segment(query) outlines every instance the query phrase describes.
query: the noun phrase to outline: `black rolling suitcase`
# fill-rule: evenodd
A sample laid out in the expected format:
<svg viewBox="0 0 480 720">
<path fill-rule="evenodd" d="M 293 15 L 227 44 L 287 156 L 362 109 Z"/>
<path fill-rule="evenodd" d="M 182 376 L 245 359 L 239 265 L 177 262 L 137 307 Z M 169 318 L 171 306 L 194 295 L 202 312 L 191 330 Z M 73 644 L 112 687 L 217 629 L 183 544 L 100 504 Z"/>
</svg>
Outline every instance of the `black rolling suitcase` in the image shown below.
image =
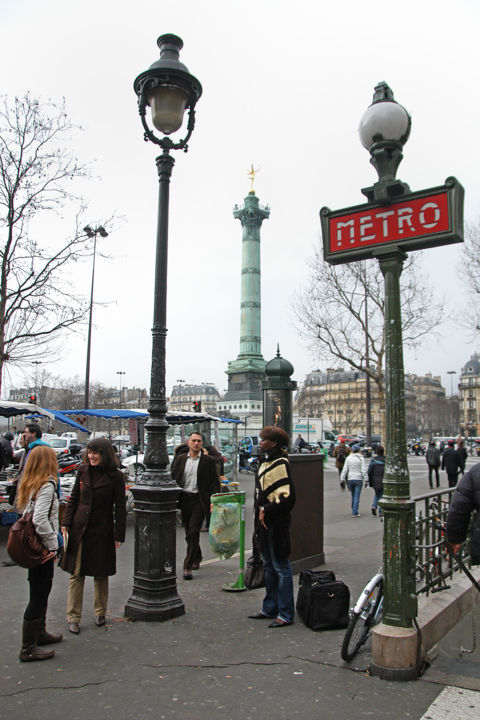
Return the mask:
<svg viewBox="0 0 480 720">
<path fill-rule="evenodd" d="M 315 631 L 338 628 L 344 628 L 348 625 L 349 617 L 350 594 L 348 586 L 342 581 L 336 580 L 334 573 L 330 571 L 300 571 L 299 588 L 296 606 L 297 611 L 307 626 Z"/>
</svg>

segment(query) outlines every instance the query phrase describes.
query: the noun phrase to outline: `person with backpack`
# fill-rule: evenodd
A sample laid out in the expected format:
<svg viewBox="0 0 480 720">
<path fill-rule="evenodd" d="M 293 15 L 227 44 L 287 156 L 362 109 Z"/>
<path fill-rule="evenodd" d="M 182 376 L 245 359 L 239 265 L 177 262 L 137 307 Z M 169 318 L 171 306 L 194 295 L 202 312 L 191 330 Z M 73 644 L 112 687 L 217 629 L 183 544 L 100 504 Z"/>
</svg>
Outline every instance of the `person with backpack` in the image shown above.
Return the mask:
<svg viewBox="0 0 480 720">
<path fill-rule="evenodd" d="M 377 514 L 378 501 L 383 497 L 383 481 L 385 466 L 384 448 L 379 444 L 376 449 L 376 457 L 370 461 L 367 472 L 369 485 L 372 487 L 375 493 L 371 509 L 372 515 L 376 516 Z M 382 513 L 381 509 L 378 512 L 380 516 Z"/>
<path fill-rule="evenodd" d="M 433 489 L 433 483 L 432 472 L 435 471 L 436 483 L 436 487 L 438 488 L 440 483 L 439 474 L 439 469 L 441 462 L 441 455 L 440 451 L 436 446 L 434 441 L 430 439 L 428 448 L 426 452 L 426 460 L 428 467 L 428 477 L 430 488 Z"/>
<path fill-rule="evenodd" d="M 345 462 L 347 457 L 351 451 L 347 445 L 344 439 L 342 439 L 337 447 L 334 448 L 333 455 L 335 459 L 335 464 L 338 470 L 340 485 L 341 489 L 344 490 L 346 486 L 345 481 L 341 481 L 341 476 Z"/>
<path fill-rule="evenodd" d="M 364 458 L 360 453 L 360 445 L 355 443 L 352 447 L 352 454 L 347 457 L 341 475 L 341 482 L 346 482 L 352 497 L 352 514 L 353 518 L 357 518 L 361 516 L 358 511 L 359 507 L 359 500 L 363 485 L 367 480 L 367 471 Z"/>
</svg>

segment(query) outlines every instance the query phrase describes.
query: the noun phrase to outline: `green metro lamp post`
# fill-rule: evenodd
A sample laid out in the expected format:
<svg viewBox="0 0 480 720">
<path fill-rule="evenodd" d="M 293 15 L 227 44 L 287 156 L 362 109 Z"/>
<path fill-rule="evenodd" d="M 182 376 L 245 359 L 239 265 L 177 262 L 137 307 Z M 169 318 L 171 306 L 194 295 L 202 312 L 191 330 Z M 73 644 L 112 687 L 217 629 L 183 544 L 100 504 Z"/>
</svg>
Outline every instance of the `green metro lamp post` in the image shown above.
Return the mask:
<svg viewBox="0 0 480 720">
<path fill-rule="evenodd" d="M 414 504 L 410 500 L 410 486 L 406 447 L 405 393 L 401 313 L 400 277 L 407 254 L 398 246 L 382 251 L 378 258 L 385 285 L 385 349 L 386 453 L 383 506 L 384 520 L 384 572 L 385 578 L 384 623 L 409 628 L 416 614 L 415 577 L 412 566 L 411 531 Z M 373 186 L 362 190 L 370 202 L 388 203 L 405 195 L 410 191 L 408 185 L 396 179 L 396 173 L 403 156 L 402 149 L 410 134 L 411 119 L 407 111 L 394 100 L 393 93 L 386 83 L 380 83 L 375 89 L 373 101 L 360 120 L 359 132 L 362 145 L 370 152 L 371 162 L 377 171 L 379 179 Z"/>
<path fill-rule="evenodd" d="M 412 623 L 418 612 L 415 590 L 415 561 L 412 532 L 415 504 L 411 501 L 406 449 L 405 398 L 400 285 L 400 277 L 408 251 L 463 241 L 463 188 L 454 177 L 448 177 L 443 186 L 411 192 L 409 186 L 395 177 L 403 156 L 402 149 L 410 134 L 411 120 L 407 111 L 394 100 L 393 92 L 385 82 L 376 85 L 372 103 L 361 118 L 359 129 L 361 142 L 371 155 L 371 162 L 379 174 L 377 182 L 362 191 L 369 201 L 365 204 L 333 211 L 325 207 L 320 210 L 324 257 L 328 263 L 337 264 L 367 259 L 377 259 L 384 278 L 385 310 L 384 314 L 385 342 L 386 454 L 382 507 L 384 515 L 384 592 L 383 623 L 374 630 L 372 671 L 387 678 L 409 679 L 417 676 L 417 633 Z"/>
<path fill-rule="evenodd" d="M 156 246 L 154 304 L 149 419 L 146 424 L 148 440 L 145 456 L 146 469 L 132 490 L 135 502 L 135 539 L 134 580 L 132 594 L 125 607 L 125 616 L 134 619 L 150 621 L 164 621 L 183 614 L 186 610 L 176 588 L 176 534 L 175 527 L 176 507 L 179 491 L 167 468 L 169 463 L 166 438 L 168 427 L 165 382 L 168 231 L 169 187 L 174 160 L 170 150 L 188 150 L 188 142 L 195 126 L 195 106 L 202 93 L 202 86 L 178 58 L 184 42 L 176 35 L 164 34 L 157 39 L 161 57 L 135 79 L 134 86 L 145 139 L 159 146 L 163 152 L 156 158 L 159 181 L 158 218 Z M 188 117 L 185 138 L 175 143 L 169 136 L 182 127 L 184 114 L 188 108 Z M 146 120 L 149 107 L 154 130 L 150 128 Z"/>
</svg>

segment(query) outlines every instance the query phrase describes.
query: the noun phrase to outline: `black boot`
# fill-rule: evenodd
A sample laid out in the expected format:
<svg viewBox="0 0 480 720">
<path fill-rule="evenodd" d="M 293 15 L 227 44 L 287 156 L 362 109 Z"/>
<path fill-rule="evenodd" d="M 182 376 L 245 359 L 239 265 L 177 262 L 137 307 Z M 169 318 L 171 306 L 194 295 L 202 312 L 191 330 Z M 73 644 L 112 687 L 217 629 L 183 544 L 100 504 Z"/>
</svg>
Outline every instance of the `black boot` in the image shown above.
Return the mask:
<svg viewBox="0 0 480 720">
<path fill-rule="evenodd" d="M 44 660 L 52 657 L 55 655 L 55 651 L 45 651 L 38 648 L 36 642 L 37 636 L 42 618 L 32 620 L 23 620 L 22 639 L 22 647 L 19 656 L 20 661 L 24 662 Z"/>
<path fill-rule="evenodd" d="M 56 634 L 54 633 L 49 633 L 46 629 L 46 616 L 47 612 L 46 609 L 41 619 L 36 640 L 36 645 L 43 645 L 57 643 L 63 640 L 63 636 L 61 633 Z"/>
</svg>

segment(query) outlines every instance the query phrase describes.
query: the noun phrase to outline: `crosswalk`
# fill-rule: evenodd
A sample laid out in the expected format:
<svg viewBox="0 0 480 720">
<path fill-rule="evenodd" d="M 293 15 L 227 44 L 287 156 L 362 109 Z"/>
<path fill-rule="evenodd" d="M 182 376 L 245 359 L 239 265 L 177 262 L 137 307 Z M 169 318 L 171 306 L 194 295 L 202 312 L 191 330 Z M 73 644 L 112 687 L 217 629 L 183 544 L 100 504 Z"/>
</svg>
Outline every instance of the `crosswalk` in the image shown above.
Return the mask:
<svg viewBox="0 0 480 720">
<path fill-rule="evenodd" d="M 480 712 L 480 692 L 450 686 L 446 686 L 419 720 L 477 720 Z"/>
</svg>

